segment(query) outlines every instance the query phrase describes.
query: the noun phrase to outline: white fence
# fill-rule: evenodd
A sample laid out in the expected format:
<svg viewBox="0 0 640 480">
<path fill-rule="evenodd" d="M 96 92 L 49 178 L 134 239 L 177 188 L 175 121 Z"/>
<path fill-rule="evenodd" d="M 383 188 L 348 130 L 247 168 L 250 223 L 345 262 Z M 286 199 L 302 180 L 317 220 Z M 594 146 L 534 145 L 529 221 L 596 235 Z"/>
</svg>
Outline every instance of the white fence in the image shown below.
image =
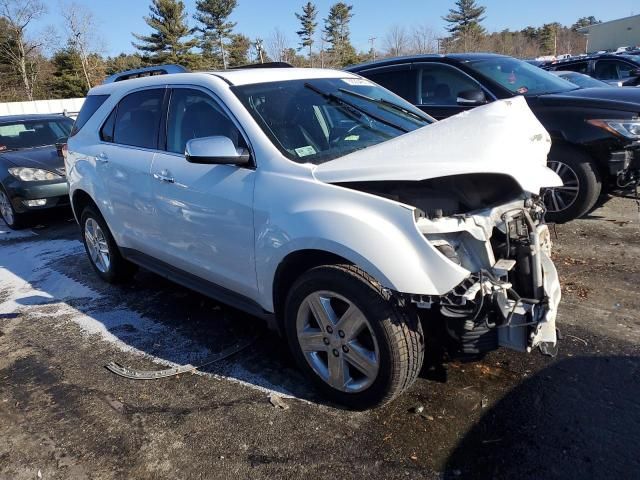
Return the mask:
<svg viewBox="0 0 640 480">
<path fill-rule="evenodd" d="M 74 98 L 70 99 L 42 100 L 33 101 L 17 102 L 0 103 L 0 116 L 30 114 L 66 113 L 70 116 L 76 116 L 83 104 L 85 98 Z"/>
</svg>

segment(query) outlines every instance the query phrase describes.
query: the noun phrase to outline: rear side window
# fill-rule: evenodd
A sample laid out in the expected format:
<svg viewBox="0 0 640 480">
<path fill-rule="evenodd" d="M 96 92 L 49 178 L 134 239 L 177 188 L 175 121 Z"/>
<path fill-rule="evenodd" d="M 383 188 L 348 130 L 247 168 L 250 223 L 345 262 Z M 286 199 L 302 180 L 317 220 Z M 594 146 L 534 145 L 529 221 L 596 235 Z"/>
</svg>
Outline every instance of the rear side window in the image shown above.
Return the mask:
<svg viewBox="0 0 640 480">
<path fill-rule="evenodd" d="M 106 100 L 110 95 L 88 95 L 86 98 L 77 117 L 70 134 L 72 136 L 79 132 L 86 123 Z"/>
<path fill-rule="evenodd" d="M 553 69 L 558 70 L 564 70 L 576 72 L 586 74 L 588 73 L 588 62 L 580 62 L 572 64 L 566 65 L 559 64 Z"/>
<path fill-rule="evenodd" d="M 367 71 L 358 73 L 367 78 L 398 95 L 413 104 L 416 104 L 416 73 L 408 67 L 398 67 L 391 69 Z"/>
<path fill-rule="evenodd" d="M 117 107 L 112 139 L 114 143 L 152 149 L 157 149 L 158 135 L 165 89 L 150 89 L 129 94 L 120 101 Z M 102 132 L 103 136 L 108 132 Z"/>
</svg>

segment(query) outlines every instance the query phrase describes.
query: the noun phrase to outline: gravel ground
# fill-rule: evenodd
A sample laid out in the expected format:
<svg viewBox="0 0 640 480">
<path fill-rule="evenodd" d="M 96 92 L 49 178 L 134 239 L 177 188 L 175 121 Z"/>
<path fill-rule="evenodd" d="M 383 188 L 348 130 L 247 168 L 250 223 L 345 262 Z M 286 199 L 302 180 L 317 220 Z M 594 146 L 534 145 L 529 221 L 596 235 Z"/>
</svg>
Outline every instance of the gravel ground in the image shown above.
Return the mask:
<svg viewBox="0 0 640 480">
<path fill-rule="evenodd" d="M 631 198 L 612 198 L 589 217 L 557 227 L 555 258 L 562 278 L 564 295 L 558 323 L 564 337 L 557 358 L 500 350 L 473 364 L 454 360 L 439 368 L 425 369 L 411 391 L 382 409 L 357 414 L 324 403 L 295 369 L 282 341 L 253 319 L 144 271 L 132 283 L 116 288 L 96 280 L 79 241 L 77 226 L 63 217 L 52 220 L 51 226 L 15 234 L 0 225 L 0 479 L 319 478 L 640 478 L 640 297 L 639 211 Z M 159 369 L 163 365 L 194 364 L 240 340 L 258 339 L 247 349 L 196 374 L 151 381 L 133 381 L 116 376 L 103 367 L 111 361 L 138 368 Z M 278 396 L 285 408 L 274 407 L 269 397 Z M 420 414 L 413 413 L 416 406 L 425 407 Z"/>
</svg>

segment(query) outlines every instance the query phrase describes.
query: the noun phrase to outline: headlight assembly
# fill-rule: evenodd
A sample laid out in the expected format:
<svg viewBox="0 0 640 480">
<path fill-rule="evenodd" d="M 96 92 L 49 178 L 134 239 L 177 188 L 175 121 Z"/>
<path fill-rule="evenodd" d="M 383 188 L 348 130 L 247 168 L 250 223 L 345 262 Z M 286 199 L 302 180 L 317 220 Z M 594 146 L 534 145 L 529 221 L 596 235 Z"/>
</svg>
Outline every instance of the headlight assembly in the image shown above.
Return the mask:
<svg viewBox="0 0 640 480">
<path fill-rule="evenodd" d="M 608 131 L 613 134 L 632 140 L 640 140 L 640 119 L 618 120 L 591 119 L 586 121 L 590 124 Z"/>
<path fill-rule="evenodd" d="M 50 171 L 35 168 L 19 167 L 14 168 L 9 168 L 8 170 L 11 175 L 25 182 L 38 181 L 47 181 L 60 179 L 63 178 L 59 175 Z"/>
</svg>

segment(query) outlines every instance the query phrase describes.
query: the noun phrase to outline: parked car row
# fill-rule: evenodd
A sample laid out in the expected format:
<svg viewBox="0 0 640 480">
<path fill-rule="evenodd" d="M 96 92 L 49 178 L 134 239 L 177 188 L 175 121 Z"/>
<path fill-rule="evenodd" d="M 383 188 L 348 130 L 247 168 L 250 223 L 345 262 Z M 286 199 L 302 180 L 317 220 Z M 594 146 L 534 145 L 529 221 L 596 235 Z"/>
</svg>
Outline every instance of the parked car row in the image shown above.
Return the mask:
<svg viewBox="0 0 640 480">
<path fill-rule="evenodd" d="M 601 54 L 581 57 L 573 57 L 563 60 L 543 63 L 539 66 L 544 69 L 554 71 L 554 70 L 571 71 L 581 73 L 615 86 L 640 86 L 640 56 L 628 54 Z"/>
<path fill-rule="evenodd" d="M 500 347 L 554 355 L 557 348 L 556 318 L 561 288 L 551 256 L 551 238 L 545 219 L 567 220 L 590 209 L 604 181 L 632 182 L 638 170 L 638 101 L 603 94 L 606 89 L 580 89 L 558 77 L 518 60 L 495 55 L 410 56 L 366 64 L 345 71 L 287 68 L 272 65 L 215 72 L 188 73 L 172 65 L 118 73 L 90 91 L 72 129 L 67 121 L 68 144 L 56 150 L 55 134 L 28 145 L 17 141 L 45 131 L 32 122 L 5 132 L 15 146 L 0 155 L 11 177 L 45 190 L 65 175 L 69 198 L 92 267 L 100 278 L 112 284 L 130 279 L 139 266 L 263 319 L 284 337 L 300 367 L 330 399 L 358 409 L 382 405 L 409 388 L 424 362 L 425 335 L 441 335 L 452 352 L 478 356 Z M 28 194 L 8 193 L 9 205 L 1 210 L 4 218 L 23 213 L 15 208 L 38 195 L 52 205 L 45 194 L 32 188 Z M 23 160 L 47 150 L 51 164 Z M 64 170 L 54 165 L 59 151 L 64 152 Z"/>
<path fill-rule="evenodd" d="M 509 57 L 490 54 L 454 54 L 450 55 L 422 55 L 382 60 L 352 67 L 347 70 L 368 78 L 393 91 L 422 110 L 440 120 L 497 100 L 523 96 L 531 109 L 552 137 L 552 145 L 547 164 L 563 179 L 563 186 L 546 190 L 544 197 L 547 209 L 547 219 L 556 222 L 564 222 L 583 215 L 593 208 L 601 192 L 611 187 L 635 184 L 640 166 L 640 89 L 581 88 L 528 63 Z"/>
</svg>

